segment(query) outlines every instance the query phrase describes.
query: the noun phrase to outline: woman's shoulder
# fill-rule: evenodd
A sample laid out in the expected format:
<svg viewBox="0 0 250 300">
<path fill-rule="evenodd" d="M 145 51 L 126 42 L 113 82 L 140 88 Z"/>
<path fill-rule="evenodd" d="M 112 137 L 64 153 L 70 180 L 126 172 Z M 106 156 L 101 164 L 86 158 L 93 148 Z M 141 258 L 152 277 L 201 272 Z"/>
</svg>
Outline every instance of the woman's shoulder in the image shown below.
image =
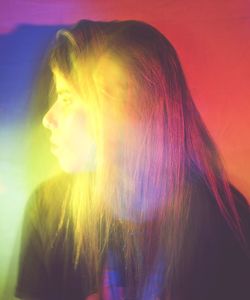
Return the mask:
<svg viewBox="0 0 250 300">
<path fill-rule="evenodd" d="M 234 243 L 238 244 L 240 232 L 236 233 L 232 228 L 228 219 L 226 219 L 225 215 L 221 209 L 213 192 L 206 182 L 207 181 L 200 176 L 196 175 L 192 177 L 192 189 L 190 203 L 190 219 L 191 227 L 200 234 L 201 238 L 210 237 L 214 242 L 222 245 L 228 243 Z M 250 207 L 246 198 L 233 184 L 229 183 L 229 187 L 232 197 L 231 199 L 227 198 L 227 195 L 219 190 L 222 200 L 226 208 L 230 210 L 234 210 L 234 218 L 238 218 L 237 222 L 241 225 L 242 233 L 244 234 L 247 244 L 250 245 Z"/>
<path fill-rule="evenodd" d="M 39 207 L 40 210 L 48 209 L 50 207 L 59 203 L 63 198 L 70 186 L 71 177 L 67 174 L 61 173 L 53 176 L 43 181 L 36 186 L 33 190 L 28 200 L 27 205 L 28 208 L 32 208 Z"/>
<path fill-rule="evenodd" d="M 29 197 L 26 204 L 23 219 L 23 228 L 34 228 L 38 233 L 53 227 L 59 220 L 62 210 L 65 199 L 66 194 L 70 184 L 70 177 L 66 174 L 58 174 L 40 183 L 36 187 L 32 192 Z"/>
<path fill-rule="evenodd" d="M 250 270 L 249 250 L 250 224 L 249 204 L 246 198 L 234 185 L 229 184 L 235 205 L 244 233 L 246 240 L 246 248 L 240 239 L 240 233 L 236 233 L 231 227 L 223 215 L 212 192 L 203 179 L 198 177 L 193 178 L 194 190 L 192 196 L 190 210 L 190 225 L 187 232 L 187 244 L 194 241 L 191 267 L 191 271 L 195 274 L 192 278 L 187 277 L 188 287 L 199 283 L 201 295 L 207 288 L 211 289 L 211 297 L 201 299 L 250 299 L 246 296 L 250 294 L 249 282 Z M 222 200 L 227 201 L 227 199 Z"/>
<path fill-rule="evenodd" d="M 211 188 L 204 177 L 199 173 L 192 170 L 190 178 L 189 177 L 188 182 L 191 186 L 191 196 L 195 204 L 199 206 L 198 201 L 204 206 L 208 202 L 213 208 L 220 209 L 217 203 L 216 198 Z M 250 201 L 241 193 L 237 187 L 230 182 L 228 182 L 229 189 L 232 195 L 232 199 L 236 208 L 238 213 L 244 217 L 249 216 L 250 210 Z M 217 179 L 218 192 L 220 193 L 223 185 L 221 179 Z M 226 196 L 224 192 L 221 195 L 223 203 L 228 207 L 228 199 L 225 199 Z"/>
</svg>

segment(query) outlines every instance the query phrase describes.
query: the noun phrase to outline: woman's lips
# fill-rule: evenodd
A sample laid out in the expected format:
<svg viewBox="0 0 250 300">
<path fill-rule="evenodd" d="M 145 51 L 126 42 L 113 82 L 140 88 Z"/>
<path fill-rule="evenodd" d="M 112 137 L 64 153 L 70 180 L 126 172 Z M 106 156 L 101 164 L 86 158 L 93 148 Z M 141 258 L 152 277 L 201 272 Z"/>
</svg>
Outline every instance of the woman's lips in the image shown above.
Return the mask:
<svg viewBox="0 0 250 300">
<path fill-rule="evenodd" d="M 51 152 L 55 155 L 57 155 L 59 151 L 59 147 L 60 149 L 58 142 L 57 142 L 53 139 L 51 137 L 50 141 L 51 147 L 50 146 Z"/>
</svg>

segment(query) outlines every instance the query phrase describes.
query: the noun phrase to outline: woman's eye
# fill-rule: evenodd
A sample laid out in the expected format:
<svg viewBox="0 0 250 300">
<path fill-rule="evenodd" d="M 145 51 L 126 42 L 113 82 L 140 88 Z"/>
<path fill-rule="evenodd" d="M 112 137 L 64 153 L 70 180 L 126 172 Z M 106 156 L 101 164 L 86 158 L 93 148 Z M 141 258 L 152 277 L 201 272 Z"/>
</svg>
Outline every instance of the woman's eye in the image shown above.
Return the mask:
<svg viewBox="0 0 250 300">
<path fill-rule="evenodd" d="M 63 98 L 62 101 L 66 104 L 70 104 L 72 101 L 72 99 L 70 98 Z"/>
<path fill-rule="evenodd" d="M 65 104 L 71 104 L 72 102 L 72 97 L 69 95 L 61 95 L 63 96 L 59 96 L 59 101 L 60 101 Z"/>
</svg>

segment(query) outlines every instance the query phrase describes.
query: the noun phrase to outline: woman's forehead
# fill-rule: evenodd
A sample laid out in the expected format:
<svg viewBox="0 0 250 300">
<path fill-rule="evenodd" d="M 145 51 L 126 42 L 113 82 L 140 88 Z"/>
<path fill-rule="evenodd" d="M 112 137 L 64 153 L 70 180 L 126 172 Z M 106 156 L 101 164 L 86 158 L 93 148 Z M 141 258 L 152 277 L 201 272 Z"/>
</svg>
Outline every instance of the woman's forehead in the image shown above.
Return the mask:
<svg viewBox="0 0 250 300">
<path fill-rule="evenodd" d="M 53 76 L 56 89 L 57 93 L 62 92 L 66 90 L 69 90 L 70 89 L 68 81 L 67 81 L 63 75 L 58 72 L 53 72 Z"/>
<path fill-rule="evenodd" d="M 70 92 L 76 92 L 77 90 L 73 80 L 70 79 L 72 79 L 71 76 L 67 77 L 59 71 L 57 70 L 53 70 L 53 77 L 56 93 L 59 94 Z"/>
</svg>

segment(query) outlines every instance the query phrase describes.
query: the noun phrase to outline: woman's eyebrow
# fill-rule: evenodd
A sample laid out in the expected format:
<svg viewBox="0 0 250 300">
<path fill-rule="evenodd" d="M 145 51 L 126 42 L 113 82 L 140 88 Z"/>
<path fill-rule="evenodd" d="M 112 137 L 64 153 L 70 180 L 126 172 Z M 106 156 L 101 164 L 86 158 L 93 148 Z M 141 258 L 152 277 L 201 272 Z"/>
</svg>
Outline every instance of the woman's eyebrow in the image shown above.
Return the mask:
<svg viewBox="0 0 250 300">
<path fill-rule="evenodd" d="M 70 92 L 70 90 L 66 89 L 60 89 L 58 90 L 57 91 L 58 96 L 59 95 L 64 94 L 69 94 Z"/>
</svg>

